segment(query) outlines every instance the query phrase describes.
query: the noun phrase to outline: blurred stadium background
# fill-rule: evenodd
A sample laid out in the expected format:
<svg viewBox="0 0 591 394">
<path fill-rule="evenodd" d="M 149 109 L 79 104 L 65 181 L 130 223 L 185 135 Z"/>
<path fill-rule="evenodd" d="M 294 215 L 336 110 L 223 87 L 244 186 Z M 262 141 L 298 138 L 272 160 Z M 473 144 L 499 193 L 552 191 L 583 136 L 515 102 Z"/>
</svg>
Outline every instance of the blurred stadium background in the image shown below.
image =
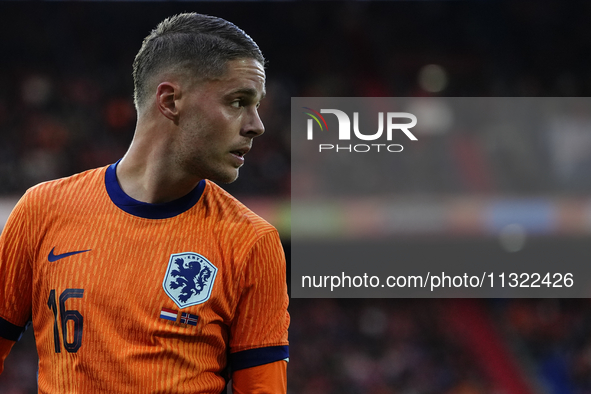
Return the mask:
<svg viewBox="0 0 591 394">
<path fill-rule="evenodd" d="M 196 11 L 223 17 L 243 28 L 259 43 L 268 60 L 268 96 L 260 110 L 268 133 L 257 141 L 238 182 L 226 188 L 279 228 L 289 257 L 290 146 L 289 113 L 290 97 L 303 96 L 526 96 L 589 96 L 591 91 L 591 2 L 544 2 L 519 0 L 503 2 L 270 2 L 179 3 L 175 2 L 120 3 L 114 2 L 0 3 L 0 153 L 0 229 L 18 197 L 33 184 L 114 162 L 124 153 L 133 133 L 135 117 L 132 101 L 131 64 L 144 36 L 164 17 L 183 11 Z M 291 299 L 289 392 L 295 394 L 365 393 L 444 394 L 591 394 L 591 303 L 586 299 L 409 300 Z M 500 256 L 515 252 L 543 259 L 549 244 L 554 253 L 586 260 L 591 226 L 591 114 L 584 110 L 575 123 L 552 134 L 509 132 L 491 136 L 464 130 L 425 137 L 406 155 L 409 163 L 395 191 L 403 200 L 404 223 L 395 241 L 406 245 L 409 254 L 437 243 L 449 244 L 447 257 L 473 250 L 492 250 Z M 545 199 L 547 209 L 560 211 L 568 224 L 532 235 L 517 227 L 518 241 L 506 242 L 506 235 L 483 232 L 469 219 L 486 207 L 487 200 L 499 197 L 518 199 L 522 205 Z M 36 356 L 31 329 L 8 357 L 0 383 L 0 393 L 36 393 Z M 476 226 L 472 231 L 455 232 L 443 225 L 433 226 L 433 219 L 448 206 L 460 206 L 458 221 Z M 409 205 L 420 196 L 421 205 Z M 556 136 L 567 143 L 556 144 Z"/>
</svg>

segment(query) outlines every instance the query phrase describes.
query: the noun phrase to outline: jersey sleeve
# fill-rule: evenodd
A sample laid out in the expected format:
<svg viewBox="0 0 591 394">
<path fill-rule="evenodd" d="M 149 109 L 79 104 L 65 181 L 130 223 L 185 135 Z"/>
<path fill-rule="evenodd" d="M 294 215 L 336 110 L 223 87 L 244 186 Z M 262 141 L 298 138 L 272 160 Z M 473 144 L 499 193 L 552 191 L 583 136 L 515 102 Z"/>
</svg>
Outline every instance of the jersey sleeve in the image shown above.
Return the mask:
<svg viewBox="0 0 591 394">
<path fill-rule="evenodd" d="M 30 228 L 31 224 L 27 216 L 27 195 L 25 195 L 14 208 L 0 236 L 0 336 L 6 340 L 15 342 L 19 340 L 31 318 L 32 302 L 32 274 L 30 240 Z M 0 361 L 2 364 L 10 348 L 5 340 L 3 341 Z"/>
<path fill-rule="evenodd" d="M 287 375 L 286 368 L 287 362 L 282 360 L 271 363 L 249 368 L 239 370 L 234 372 L 232 378 L 232 389 L 234 394 L 278 394 L 287 392 Z"/>
<path fill-rule="evenodd" d="M 288 360 L 289 355 L 288 348 L 287 331 L 289 324 L 288 303 L 285 256 L 277 232 L 273 231 L 260 238 L 253 247 L 244 268 L 242 291 L 231 328 L 230 347 L 230 369 L 234 371 L 275 362 L 281 360 Z"/>
</svg>

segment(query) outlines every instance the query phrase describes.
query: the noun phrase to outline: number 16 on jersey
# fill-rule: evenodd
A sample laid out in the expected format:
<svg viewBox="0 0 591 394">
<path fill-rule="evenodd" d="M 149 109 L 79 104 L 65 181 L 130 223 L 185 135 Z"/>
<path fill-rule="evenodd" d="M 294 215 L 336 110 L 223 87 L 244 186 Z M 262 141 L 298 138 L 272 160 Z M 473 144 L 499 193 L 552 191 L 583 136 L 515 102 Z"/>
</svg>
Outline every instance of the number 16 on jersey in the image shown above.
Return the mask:
<svg viewBox="0 0 591 394">
<path fill-rule="evenodd" d="M 61 353 L 61 344 L 58 325 L 58 321 L 60 322 L 63 341 L 65 349 L 70 353 L 76 353 L 81 346 L 82 342 L 83 326 L 83 317 L 78 310 L 66 310 L 65 303 L 69 298 L 83 298 L 84 289 L 67 289 L 63 291 L 59 297 L 59 314 L 58 311 L 55 289 L 51 289 L 47 304 L 49 308 L 53 313 L 54 317 L 54 347 L 56 353 Z M 68 342 L 68 322 L 70 319 L 73 323 L 73 338 L 72 342 Z"/>
</svg>

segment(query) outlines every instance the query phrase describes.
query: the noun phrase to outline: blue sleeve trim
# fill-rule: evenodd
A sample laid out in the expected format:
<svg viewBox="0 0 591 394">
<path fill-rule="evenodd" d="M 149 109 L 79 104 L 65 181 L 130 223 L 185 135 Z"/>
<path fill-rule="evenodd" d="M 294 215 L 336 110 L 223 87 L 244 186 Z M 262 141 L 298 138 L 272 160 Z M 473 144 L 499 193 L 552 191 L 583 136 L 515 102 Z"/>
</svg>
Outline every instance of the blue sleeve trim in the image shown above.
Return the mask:
<svg viewBox="0 0 591 394">
<path fill-rule="evenodd" d="M 118 162 L 108 167 L 105 176 L 105 184 L 107 192 L 114 204 L 124 211 L 132 215 L 144 218 L 153 219 L 162 219 L 171 218 L 180 214 L 192 208 L 199 200 L 204 190 L 206 184 L 205 180 L 201 180 L 195 188 L 186 195 L 176 200 L 169 202 L 157 204 L 152 204 L 139 201 L 134 199 L 126 194 L 121 188 L 118 182 L 116 174 L 116 167 L 120 160 Z"/>
<path fill-rule="evenodd" d="M 28 324 L 24 327 L 17 326 L 7 321 L 0 317 L 0 336 L 6 339 L 13 341 L 19 341 L 28 326 Z"/>
<path fill-rule="evenodd" d="M 232 371 L 234 371 L 257 366 L 262 365 L 290 358 L 289 357 L 289 346 L 275 346 L 271 347 L 267 347 L 251 349 L 230 354 L 230 364 Z"/>
</svg>

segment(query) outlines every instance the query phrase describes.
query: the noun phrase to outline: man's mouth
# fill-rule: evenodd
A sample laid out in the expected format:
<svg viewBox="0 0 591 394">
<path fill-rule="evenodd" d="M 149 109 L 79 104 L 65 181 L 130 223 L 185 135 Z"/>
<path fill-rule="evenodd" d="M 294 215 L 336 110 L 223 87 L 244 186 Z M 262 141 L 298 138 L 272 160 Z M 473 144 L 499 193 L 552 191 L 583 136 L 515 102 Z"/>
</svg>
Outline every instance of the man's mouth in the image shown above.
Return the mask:
<svg viewBox="0 0 591 394">
<path fill-rule="evenodd" d="M 245 148 L 235 149 L 237 150 L 230 151 L 230 153 L 237 156 L 241 158 L 243 158 L 250 149 L 251 148 L 246 147 Z"/>
</svg>

